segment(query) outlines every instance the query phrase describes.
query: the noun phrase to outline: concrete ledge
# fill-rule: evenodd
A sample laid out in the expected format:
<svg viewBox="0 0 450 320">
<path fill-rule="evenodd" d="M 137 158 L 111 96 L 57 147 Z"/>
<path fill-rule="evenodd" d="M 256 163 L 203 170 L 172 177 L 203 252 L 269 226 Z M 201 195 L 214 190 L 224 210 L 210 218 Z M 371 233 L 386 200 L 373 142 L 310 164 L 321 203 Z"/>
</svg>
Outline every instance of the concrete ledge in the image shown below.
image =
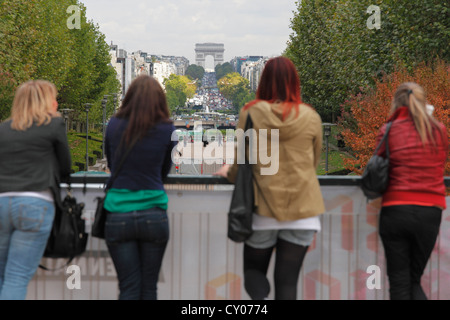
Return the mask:
<svg viewBox="0 0 450 320">
<path fill-rule="evenodd" d="M 165 179 L 164 183 L 169 184 L 212 184 L 216 185 L 225 184 L 231 184 L 227 179 L 212 175 L 183 175 L 171 174 Z M 318 176 L 319 181 L 321 186 L 356 186 L 360 184 L 361 176 L 329 176 Z M 71 183 L 102 184 L 106 182 L 110 175 L 106 173 L 94 173 L 78 174 L 73 174 L 71 177 Z M 444 180 L 447 187 L 450 187 L 450 176 L 446 176 Z"/>
</svg>

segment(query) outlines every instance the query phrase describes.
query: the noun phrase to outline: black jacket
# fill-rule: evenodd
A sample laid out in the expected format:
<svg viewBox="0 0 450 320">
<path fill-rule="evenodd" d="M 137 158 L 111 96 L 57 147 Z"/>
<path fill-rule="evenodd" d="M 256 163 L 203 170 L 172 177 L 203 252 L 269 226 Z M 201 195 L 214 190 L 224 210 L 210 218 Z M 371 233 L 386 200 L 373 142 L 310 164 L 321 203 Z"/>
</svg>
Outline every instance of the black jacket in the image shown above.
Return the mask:
<svg viewBox="0 0 450 320">
<path fill-rule="evenodd" d="M 172 136 L 175 129 L 173 123 L 159 123 L 149 130 L 146 136 L 135 144 L 123 165 L 116 179 L 111 187 L 117 189 L 142 190 L 164 190 L 164 186 L 163 181 L 170 171 L 172 164 L 171 154 L 178 142 Z M 108 165 L 113 175 L 126 149 L 119 149 L 120 144 L 123 133 L 128 124 L 128 120 L 112 117 L 107 128 L 105 140 L 105 147 Z"/>
<path fill-rule="evenodd" d="M 44 125 L 38 126 L 34 125 L 25 131 L 21 131 L 11 130 L 11 120 L 0 123 L 0 193 L 16 191 L 16 192 L 31 191 L 42 191 L 51 189 L 55 197 L 55 201 L 60 205 L 60 182 L 67 182 L 71 172 L 71 157 L 63 118 L 59 117 L 54 117 L 48 125 Z"/>
</svg>

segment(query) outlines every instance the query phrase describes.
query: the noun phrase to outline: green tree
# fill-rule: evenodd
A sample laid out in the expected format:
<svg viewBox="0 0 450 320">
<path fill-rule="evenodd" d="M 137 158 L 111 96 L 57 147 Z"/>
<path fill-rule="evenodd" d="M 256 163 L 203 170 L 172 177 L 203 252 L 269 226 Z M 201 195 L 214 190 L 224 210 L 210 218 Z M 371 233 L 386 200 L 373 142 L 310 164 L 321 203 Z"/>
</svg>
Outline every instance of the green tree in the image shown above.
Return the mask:
<svg viewBox="0 0 450 320">
<path fill-rule="evenodd" d="M 92 107 L 90 111 L 89 116 L 91 123 L 101 123 L 103 116 L 102 100 L 105 95 L 113 95 L 118 93 L 120 89 L 120 84 L 116 77 L 116 72 L 110 64 L 109 47 L 105 40 L 105 36 L 99 31 L 99 27 L 92 22 L 87 20 L 86 15 L 86 8 L 80 3 L 81 19 L 81 28 L 70 30 L 73 41 L 72 51 L 74 63 L 68 74 L 64 85 L 60 90 L 60 102 L 62 106 L 73 110 L 72 119 L 76 121 L 85 121 L 85 113 L 84 104 L 91 103 Z M 112 103 L 113 97 L 108 98 L 107 111 L 107 118 L 112 115 L 114 107 Z"/>
<path fill-rule="evenodd" d="M 7 72 L 2 71 L 0 65 L 0 121 L 9 117 L 10 111 L 10 107 L 12 103 L 14 94 L 14 88 L 16 87 L 16 83 L 11 74 Z"/>
<path fill-rule="evenodd" d="M 255 98 L 255 93 L 251 92 L 249 83 L 248 79 L 243 78 L 239 73 L 233 72 L 234 73 L 229 73 L 220 79 L 217 83 L 219 90 L 226 99 L 231 100 L 235 109 L 236 113 L 239 113 L 240 109 L 248 102 Z"/>
<path fill-rule="evenodd" d="M 117 94 L 120 89 L 120 84 L 116 77 L 116 72 L 110 64 L 109 47 L 105 40 L 105 36 L 99 31 L 99 27 L 91 22 L 86 21 L 84 27 L 76 31 L 83 31 L 76 35 L 81 38 L 77 42 L 76 57 L 77 61 L 76 68 L 71 72 L 67 82 L 68 86 L 64 89 L 69 89 L 70 99 L 67 104 L 76 110 L 74 116 L 78 116 L 78 120 L 83 121 L 85 114 L 83 104 L 92 102 L 93 106 L 90 112 L 90 118 L 93 123 L 101 123 L 103 115 L 102 102 L 104 96 Z M 112 103 L 108 103 L 107 118 L 112 114 L 113 107 Z M 107 101 L 112 102 L 112 96 Z"/>
<path fill-rule="evenodd" d="M 30 17 L 33 25 L 36 29 L 35 40 L 33 47 L 27 58 L 34 68 L 31 78 L 35 79 L 39 78 L 49 80 L 55 84 L 57 88 L 61 88 L 65 83 L 70 71 L 74 65 L 73 57 L 74 53 L 72 49 L 75 43 L 73 35 L 75 30 L 69 30 L 67 26 L 67 20 L 70 15 L 67 12 L 67 8 L 72 5 L 76 5 L 78 1 L 72 0 L 47 0 L 36 2 L 36 11 L 35 16 Z"/>
<path fill-rule="evenodd" d="M 28 62 L 26 55 L 27 49 L 31 52 L 35 42 L 35 37 L 37 33 L 36 27 L 32 23 L 28 16 L 35 16 L 37 11 L 35 3 L 28 1 L 10 0 L 0 2 L 0 64 L 5 71 L 10 72 L 13 78 L 20 81 L 27 78 L 32 70 L 32 66 Z"/>
<path fill-rule="evenodd" d="M 291 21 L 292 33 L 285 53 L 294 63 L 298 68 L 302 89 L 302 100 L 312 105 L 324 118 L 332 116 L 334 102 L 332 96 L 333 92 L 330 87 L 335 83 L 330 83 L 332 80 L 332 71 L 330 67 L 332 63 L 332 54 L 328 51 L 333 47 L 329 45 L 332 40 L 331 20 L 332 20 L 336 5 L 336 1 L 326 1 L 322 0 L 304 1 L 297 3 L 298 9 Z"/>
<path fill-rule="evenodd" d="M 0 97 L 2 97 L 2 104 L 0 104 L 0 121 L 9 115 L 15 89 L 18 84 L 30 78 L 35 68 L 26 53 L 32 53 L 37 43 L 36 37 L 38 34 L 38 30 L 29 17 L 37 15 L 37 8 L 35 3 L 30 1 L 12 0 L 0 2 L 0 76 L 2 77 L 0 81 Z"/>
<path fill-rule="evenodd" d="M 205 71 L 203 67 L 194 64 L 190 64 L 186 70 L 185 75 L 192 78 L 194 80 L 200 80 L 203 78 Z"/>
<path fill-rule="evenodd" d="M 410 70 L 421 62 L 439 57 L 449 62 L 449 50 L 448 45 L 450 38 L 448 19 L 450 3 L 437 0 L 429 1 L 413 0 L 409 1 L 353 0 L 304 0 L 297 4 L 297 10 L 291 20 L 292 32 L 284 54 L 293 60 L 298 69 L 302 86 L 302 99 L 316 108 L 323 118 L 328 121 L 333 120 L 340 112 L 341 106 L 349 97 L 359 93 L 362 89 L 374 86 L 376 80 L 394 71 L 396 66 L 405 66 Z M 372 4 L 379 7 L 381 20 L 380 29 L 368 27 L 367 21 L 372 15 L 367 10 Z"/>
<path fill-rule="evenodd" d="M 167 78 L 163 81 L 170 110 L 172 114 L 179 107 L 184 107 L 187 100 L 188 99 L 193 97 L 196 90 L 196 86 L 194 82 L 186 76 L 182 76 L 174 74 L 172 74 Z"/>
<path fill-rule="evenodd" d="M 215 69 L 216 77 L 217 80 L 221 79 L 223 77 L 228 74 L 233 72 L 233 68 L 231 64 L 228 62 L 225 63 L 216 65 Z"/>
<path fill-rule="evenodd" d="M 387 0 L 389 1 L 379 1 L 383 18 L 387 25 L 382 24 L 382 30 L 385 31 L 386 40 L 392 42 L 393 54 L 397 56 L 403 61 L 410 71 L 423 62 L 429 62 L 438 58 L 450 63 L 450 49 L 448 44 L 450 43 L 450 3 L 446 1 L 435 0 L 423 1 L 416 0 L 404 1 Z"/>
<path fill-rule="evenodd" d="M 92 21 L 87 21 L 86 14 L 86 9 L 83 4 L 75 0 L 39 0 L 33 1 L 5 0 L 0 3 L 0 98 L 2 102 L 0 106 L 0 119 L 4 119 L 9 113 L 15 88 L 21 83 L 30 79 L 45 79 L 54 83 L 59 90 L 58 101 L 61 108 L 69 108 L 73 110 L 72 119 L 84 122 L 84 103 L 93 103 L 92 114 L 94 121 L 99 121 L 101 114 L 101 100 L 105 94 L 115 93 L 119 92 L 119 84 L 114 71 L 110 65 L 109 49 L 104 37 Z M 80 7 L 80 28 L 70 29 L 67 24 L 68 18 L 72 15 L 66 11 L 72 4 Z M 107 111 L 112 113 L 112 104 Z"/>
<path fill-rule="evenodd" d="M 60 89 L 60 104 L 63 108 L 67 108 L 73 110 L 71 114 L 72 120 L 79 121 L 84 121 L 85 117 L 84 104 L 89 103 L 93 104 L 100 101 L 96 101 L 98 97 L 94 97 L 91 93 L 94 86 L 94 81 L 98 76 L 94 62 L 94 58 L 96 54 L 96 40 L 95 27 L 86 20 L 85 12 L 85 8 L 81 6 L 81 25 L 80 29 L 76 29 L 70 30 L 73 41 L 72 52 L 72 64 L 64 85 Z M 91 109 L 90 115 L 96 113 L 97 105 Z"/>
</svg>

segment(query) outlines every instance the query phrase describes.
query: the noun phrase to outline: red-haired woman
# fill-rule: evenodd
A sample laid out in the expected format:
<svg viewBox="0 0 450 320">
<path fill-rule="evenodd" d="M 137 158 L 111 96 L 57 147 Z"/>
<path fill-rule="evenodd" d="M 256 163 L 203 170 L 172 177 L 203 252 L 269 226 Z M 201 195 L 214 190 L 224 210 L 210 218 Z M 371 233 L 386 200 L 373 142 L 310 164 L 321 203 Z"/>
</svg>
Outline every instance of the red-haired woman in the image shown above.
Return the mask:
<svg viewBox="0 0 450 320">
<path fill-rule="evenodd" d="M 324 204 L 316 172 L 320 157 L 322 145 L 322 127 L 321 118 L 315 110 L 301 101 L 300 94 L 300 81 L 294 64 L 286 57 L 276 57 L 267 61 L 260 80 L 255 100 L 249 103 L 241 110 L 237 128 L 244 129 L 247 117 L 251 117 L 259 140 L 266 138 L 271 141 L 259 142 L 258 159 L 252 167 L 254 177 L 256 210 L 253 216 L 253 233 L 244 245 L 244 286 L 250 297 L 255 300 L 267 298 L 270 290 L 269 282 L 266 276 L 272 254 L 275 250 L 274 288 L 274 298 L 278 300 L 295 300 L 297 296 L 297 286 L 299 274 L 304 258 L 316 232 L 321 228 L 318 216 L 325 211 Z M 237 161 L 232 166 L 225 165 L 216 174 L 225 177 L 233 183 L 237 172 Z M 261 157 L 271 154 L 272 162 L 262 161 Z"/>
<path fill-rule="evenodd" d="M 123 155 L 133 140 L 137 139 L 106 196 L 104 207 L 109 211 L 105 227 L 105 239 L 118 276 L 120 293 L 119 300 L 157 300 L 157 282 L 169 235 L 169 229 L 167 213 L 168 197 L 164 189 L 163 180 L 168 174 L 172 165 L 171 154 L 176 142 L 172 141 L 172 134 L 175 129 L 169 118 L 169 112 L 164 91 L 158 82 L 151 76 L 142 75 L 135 79 L 130 86 L 120 109 L 109 122 L 106 134 L 106 154 L 111 175 L 115 173 Z"/>
</svg>

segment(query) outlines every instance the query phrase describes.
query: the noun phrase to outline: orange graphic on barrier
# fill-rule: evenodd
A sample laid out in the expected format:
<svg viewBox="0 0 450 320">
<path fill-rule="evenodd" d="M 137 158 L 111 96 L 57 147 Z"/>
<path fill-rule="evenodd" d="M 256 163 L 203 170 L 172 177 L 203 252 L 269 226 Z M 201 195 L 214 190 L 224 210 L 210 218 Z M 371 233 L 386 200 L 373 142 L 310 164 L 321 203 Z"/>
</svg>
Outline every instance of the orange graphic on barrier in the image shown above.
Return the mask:
<svg viewBox="0 0 450 320">
<path fill-rule="evenodd" d="M 205 286 L 205 296 L 206 300 L 225 300 L 227 297 L 219 295 L 219 289 L 225 286 L 225 294 L 228 290 L 230 300 L 241 300 L 241 277 L 233 273 L 227 273 L 209 281 Z"/>
<path fill-rule="evenodd" d="M 319 299 L 317 293 L 317 288 L 324 287 L 328 286 L 329 290 L 329 296 L 328 300 L 340 300 L 341 288 L 341 284 L 339 280 L 319 270 L 315 270 L 308 273 L 305 277 L 305 289 L 306 293 L 305 296 L 306 300 L 315 300 Z"/>
</svg>

